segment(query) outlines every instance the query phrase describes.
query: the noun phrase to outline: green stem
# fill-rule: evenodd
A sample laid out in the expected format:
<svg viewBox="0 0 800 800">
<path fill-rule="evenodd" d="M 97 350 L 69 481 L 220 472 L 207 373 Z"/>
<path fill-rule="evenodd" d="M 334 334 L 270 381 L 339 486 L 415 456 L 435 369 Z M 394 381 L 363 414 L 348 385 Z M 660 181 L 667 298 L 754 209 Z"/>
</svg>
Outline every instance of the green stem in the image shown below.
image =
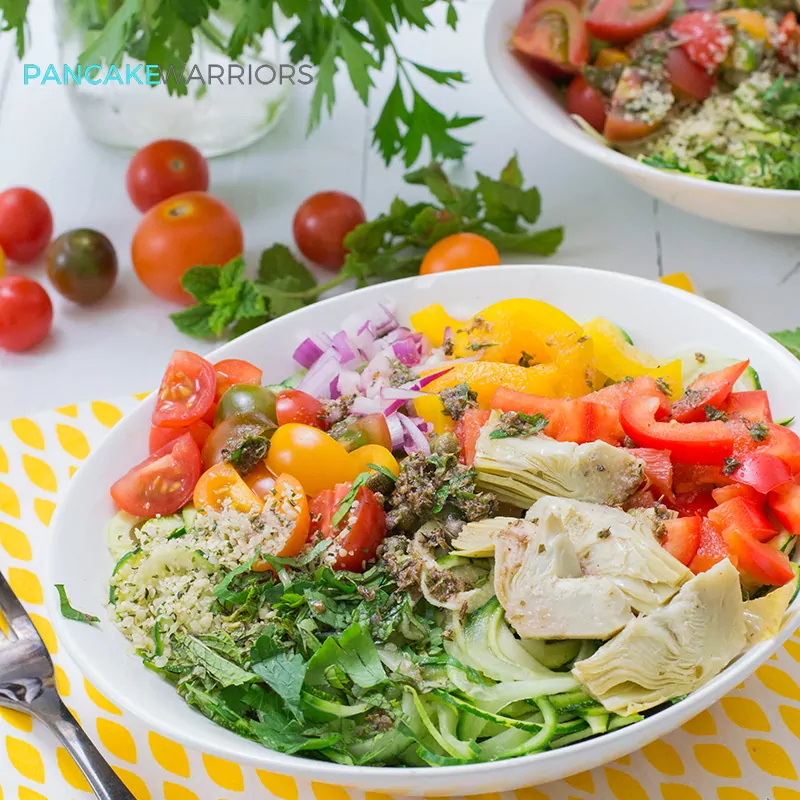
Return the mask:
<svg viewBox="0 0 800 800">
<path fill-rule="evenodd" d="M 301 299 L 315 299 L 320 295 L 344 282 L 351 276 L 341 273 L 331 280 L 325 283 L 319 284 L 309 289 L 297 292 L 286 293 L 286 296 Z"/>
</svg>

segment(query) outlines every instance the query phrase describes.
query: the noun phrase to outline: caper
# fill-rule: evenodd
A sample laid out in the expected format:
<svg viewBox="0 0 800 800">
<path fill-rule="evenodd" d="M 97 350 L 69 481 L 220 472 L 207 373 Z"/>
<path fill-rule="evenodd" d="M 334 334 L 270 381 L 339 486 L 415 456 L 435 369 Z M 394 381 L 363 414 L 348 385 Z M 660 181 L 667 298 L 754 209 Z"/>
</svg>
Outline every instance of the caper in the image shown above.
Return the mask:
<svg viewBox="0 0 800 800">
<path fill-rule="evenodd" d="M 432 452 L 440 456 L 455 455 L 460 452 L 460 445 L 458 439 L 454 433 L 450 432 L 446 432 L 437 436 L 433 441 L 431 445 Z"/>
</svg>

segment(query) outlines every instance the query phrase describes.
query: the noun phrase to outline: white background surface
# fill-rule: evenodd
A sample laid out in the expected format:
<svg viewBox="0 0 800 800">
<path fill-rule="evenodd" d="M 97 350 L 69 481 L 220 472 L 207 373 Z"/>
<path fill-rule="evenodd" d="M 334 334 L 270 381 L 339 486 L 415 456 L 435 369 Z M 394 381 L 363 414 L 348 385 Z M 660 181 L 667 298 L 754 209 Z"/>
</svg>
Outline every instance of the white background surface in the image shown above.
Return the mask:
<svg viewBox="0 0 800 800">
<path fill-rule="evenodd" d="M 482 30 L 489 0 L 470 0 L 459 5 L 462 19 L 457 34 L 447 29 L 437 15 L 435 30 L 401 37 L 401 52 L 425 64 L 468 72 L 471 83 L 454 91 L 426 84 L 426 96 L 445 110 L 484 115 L 486 120 L 462 132 L 476 143 L 455 176 L 465 179 L 476 170 L 496 175 L 511 153 L 517 150 L 527 183 L 538 185 L 543 198 L 542 227 L 564 223 L 567 239 L 552 263 L 576 264 L 652 277 L 680 270 L 688 271 L 702 293 L 769 331 L 800 325 L 800 239 L 741 231 L 691 217 L 651 199 L 603 168 L 577 156 L 525 123 L 501 96 L 491 81 L 483 56 Z M 105 149 L 87 140 L 73 115 L 63 87 L 23 85 L 21 66 L 12 55 L 10 36 L 0 37 L 0 187 L 25 184 L 39 191 L 52 206 L 57 234 L 74 227 L 92 227 L 105 233 L 116 244 L 121 275 L 112 294 L 90 309 L 75 307 L 52 292 L 56 312 L 53 332 L 46 342 L 23 355 L 0 353 L 0 420 L 77 401 L 148 390 L 156 385 L 171 350 L 185 347 L 203 352 L 214 346 L 179 334 L 167 316 L 175 308 L 144 290 L 130 267 L 129 246 L 139 215 L 125 193 L 124 176 L 129 154 Z M 303 137 L 309 92 L 301 86 L 278 129 L 245 152 L 211 161 L 212 191 L 231 205 L 243 221 L 246 253 L 253 264 L 261 250 L 277 241 L 291 244 L 291 218 L 298 204 L 312 192 L 335 188 L 358 196 L 370 217 L 386 209 L 395 194 L 414 199 L 420 190 L 403 185 L 401 164 L 387 169 L 369 146 L 371 117 L 378 113 L 387 85 L 380 80 L 370 109 L 366 111 L 345 81 L 340 81 L 334 118 L 307 140 Z M 58 63 L 50 0 L 32 0 L 32 45 L 25 61 L 39 64 Z M 15 269 L 42 278 L 43 265 Z"/>
</svg>

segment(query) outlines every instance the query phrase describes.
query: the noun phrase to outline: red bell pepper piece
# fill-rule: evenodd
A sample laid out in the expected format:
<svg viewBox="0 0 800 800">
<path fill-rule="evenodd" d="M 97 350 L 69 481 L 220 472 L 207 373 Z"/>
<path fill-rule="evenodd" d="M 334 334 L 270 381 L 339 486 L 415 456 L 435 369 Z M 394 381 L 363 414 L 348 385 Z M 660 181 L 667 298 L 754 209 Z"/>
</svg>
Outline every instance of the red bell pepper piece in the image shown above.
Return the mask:
<svg viewBox="0 0 800 800">
<path fill-rule="evenodd" d="M 769 541 L 777 532 L 775 527 L 766 516 L 758 503 L 741 497 L 736 497 L 721 504 L 708 512 L 708 519 L 716 527 L 719 532 L 723 532 L 726 528 L 733 527 L 751 535 L 760 542 Z"/>
<path fill-rule="evenodd" d="M 749 361 L 744 361 L 712 373 L 701 375 L 686 388 L 683 396 L 672 405 L 672 418 L 680 422 L 699 422 L 706 419 L 705 406 L 711 406 L 717 409 L 728 398 L 735 384 L 749 365 Z"/>
<path fill-rule="evenodd" d="M 664 524 L 666 535 L 661 541 L 662 547 L 683 564 L 688 566 L 696 556 L 701 537 L 702 519 L 698 516 L 693 516 L 667 520 Z"/>
<path fill-rule="evenodd" d="M 792 479 L 792 472 L 783 460 L 775 455 L 762 451 L 756 451 L 743 458 L 740 466 L 731 473 L 731 477 L 737 482 L 751 487 L 763 495 Z"/>
<path fill-rule="evenodd" d="M 754 391 L 732 392 L 728 398 L 722 409 L 730 419 L 745 419 L 751 422 L 772 422 L 772 415 L 767 393 L 763 390 L 752 390 Z"/>
<path fill-rule="evenodd" d="M 736 497 L 741 497 L 763 504 L 764 496 L 751 487 L 743 484 L 733 483 L 728 485 L 718 487 L 712 490 L 712 495 L 715 502 L 720 505 Z"/>
<path fill-rule="evenodd" d="M 489 418 L 491 411 L 483 409 L 470 408 L 465 410 L 461 418 L 456 425 L 455 432 L 461 447 L 460 461 L 465 464 L 470 465 L 474 462 L 477 441 L 479 437 L 481 428 L 485 425 Z"/>
<path fill-rule="evenodd" d="M 753 535 L 732 526 L 724 530 L 722 535 L 730 553 L 740 572 L 760 584 L 775 586 L 782 586 L 795 578 L 788 556 L 784 553 L 759 541 Z"/>
</svg>

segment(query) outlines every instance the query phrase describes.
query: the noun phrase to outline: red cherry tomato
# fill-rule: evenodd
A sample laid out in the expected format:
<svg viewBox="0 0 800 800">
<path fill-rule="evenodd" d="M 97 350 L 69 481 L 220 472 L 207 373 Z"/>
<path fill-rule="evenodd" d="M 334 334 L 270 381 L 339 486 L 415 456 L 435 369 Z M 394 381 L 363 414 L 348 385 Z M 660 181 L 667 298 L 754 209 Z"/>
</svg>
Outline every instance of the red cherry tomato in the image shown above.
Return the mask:
<svg viewBox="0 0 800 800">
<path fill-rule="evenodd" d="M 644 102 L 644 95 L 652 89 L 653 80 L 646 69 L 630 65 L 624 67 L 612 96 L 603 133 L 609 141 L 618 142 L 634 140 L 648 135 L 657 129 L 667 114 L 670 104 L 666 102 L 647 106 Z M 663 81 L 657 90 L 662 94 L 669 94 L 671 90 L 667 82 Z M 646 107 L 646 111 L 637 110 Z"/>
<path fill-rule="evenodd" d="M 215 400 L 218 402 L 227 389 L 234 385 L 243 384 L 260 386 L 263 375 L 262 370 L 249 362 L 238 359 L 226 359 L 214 364 L 216 376 L 216 391 Z"/>
<path fill-rule="evenodd" d="M 524 55 L 553 64 L 559 68 L 573 73 L 588 62 L 589 54 L 589 37 L 585 22 L 578 7 L 569 0 L 541 0 L 526 9 L 518 23 L 511 41 L 512 47 Z"/>
<path fill-rule="evenodd" d="M 328 426 L 325 418 L 324 407 L 322 403 L 311 395 L 299 390 L 285 390 L 278 395 L 276 401 L 276 412 L 278 425 L 290 423 L 299 423 L 326 430 Z"/>
<path fill-rule="evenodd" d="M 454 430 L 460 445 L 460 462 L 471 466 L 474 461 L 477 441 L 479 437 L 481 428 L 485 425 L 489 418 L 491 412 L 489 410 L 468 408 L 457 423 Z"/>
<path fill-rule="evenodd" d="M 41 342 L 48 334 L 52 326 L 53 310 L 51 301 L 45 290 L 38 282 L 23 276 L 8 276 L 0 279 L 0 348 L 14 352 L 22 352 Z"/>
<path fill-rule="evenodd" d="M 666 17 L 673 5 L 673 0 L 605 0 L 601 0 L 593 6 L 586 19 L 586 24 L 590 34 L 599 39 L 616 44 L 628 42 L 652 29 Z"/>
<path fill-rule="evenodd" d="M 333 521 L 339 511 L 341 504 L 351 489 L 352 483 L 344 483 L 315 495 L 310 505 L 312 540 L 317 533 L 322 539 L 336 539 L 334 569 L 362 573 L 369 562 L 374 560 L 377 549 L 386 534 L 386 522 L 383 508 L 372 491 L 363 486 L 359 488 L 351 508 L 336 525 Z"/>
<path fill-rule="evenodd" d="M 176 350 L 173 354 L 160 386 L 152 419 L 153 426 L 179 428 L 186 427 L 203 417 L 214 402 L 216 386 L 216 378 L 213 366 L 200 356 L 187 351 Z"/>
<path fill-rule="evenodd" d="M 644 472 L 648 487 L 652 488 L 656 496 L 671 501 L 674 497 L 672 486 L 673 480 L 673 468 L 669 451 L 646 448 L 633 448 L 628 451 L 633 455 L 643 460 L 645 465 Z"/>
<path fill-rule="evenodd" d="M 686 517 L 699 515 L 705 517 L 709 511 L 717 506 L 710 491 L 691 490 L 693 491 L 680 491 L 668 505 L 679 514 L 679 517 Z"/>
<path fill-rule="evenodd" d="M 336 191 L 324 191 L 310 196 L 300 205 L 293 219 L 293 234 L 298 247 L 303 255 L 313 262 L 329 269 L 336 270 L 343 265 L 347 252 L 344 246 L 345 236 L 359 225 L 367 221 L 363 206 L 352 196 Z"/>
<path fill-rule="evenodd" d="M 566 96 L 566 106 L 569 113 L 580 116 L 596 130 L 602 132 L 605 124 L 606 116 L 605 100 L 600 92 L 589 84 L 582 75 L 576 75 L 569 84 Z"/>
<path fill-rule="evenodd" d="M 196 421 L 186 428 L 171 428 L 154 426 L 151 429 L 149 440 L 149 452 L 152 454 L 164 447 L 168 443 L 180 437 L 188 432 L 190 434 L 201 451 L 212 431 L 211 427 L 201 419 Z"/>
<path fill-rule="evenodd" d="M 16 187 L 0 192 L 0 247 L 8 259 L 21 263 L 28 263 L 35 260 L 44 252 L 52 237 L 53 227 L 52 214 L 46 201 L 35 191 L 24 187 Z"/>
<path fill-rule="evenodd" d="M 776 44 L 779 58 L 785 63 L 793 65 L 796 69 L 800 67 L 800 26 L 795 12 L 788 12 L 779 25 Z"/>
<path fill-rule="evenodd" d="M 690 516 L 664 521 L 666 535 L 661 541 L 662 546 L 681 563 L 688 566 L 695 557 L 700 541 L 702 521 L 700 516 Z"/>
<path fill-rule="evenodd" d="M 111 496 L 120 509 L 139 517 L 152 517 L 157 514 L 168 515 L 180 510 L 190 499 L 201 472 L 200 453 L 191 435 L 187 433 L 174 441 L 169 443 L 130 470 L 111 486 Z"/>
<path fill-rule="evenodd" d="M 139 211 L 144 212 L 160 202 L 175 195 L 190 191 L 207 191 L 209 184 L 208 164 L 202 154 L 190 144 L 183 141 L 166 139 L 153 142 L 139 150 L 131 160 L 126 175 L 126 185 L 129 196 Z"/>
<path fill-rule="evenodd" d="M 737 497 L 741 497 L 750 500 L 763 504 L 764 496 L 751 487 L 741 484 L 733 483 L 728 485 L 718 487 L 712 490 L 712 495 L 715 502 L 719 505 Z"/>
<path fill-rule="evenodd" d="M 698 422 L 706 419 L 705 407 L 710 406 L 717 409 L 726 401 L 734 385 L 749 365 L 749 361 L 743 361 L 718 371 L 701 375 L 688 386 L 683 395 L 672 406 L 671 417 L 679 422 Z"/>
<path fill-rule="evenodd" d="M 675 94 L 690 100 L 701 101 L 707 98 L 713 90 L 716 84 L 716 77 L 690 59 L 682 47 L 669 48 L 666 64 L 669 79 Z"/>
<path fill-rule="evenodd" d="M 717 14 L 705 11 L 691 11 L 676 18 L 670 25 L 670 29 L 679 39 L 688 57 L 711 74 L 724 62 L 735 39 L 730 29 Z"/>
</svg>

